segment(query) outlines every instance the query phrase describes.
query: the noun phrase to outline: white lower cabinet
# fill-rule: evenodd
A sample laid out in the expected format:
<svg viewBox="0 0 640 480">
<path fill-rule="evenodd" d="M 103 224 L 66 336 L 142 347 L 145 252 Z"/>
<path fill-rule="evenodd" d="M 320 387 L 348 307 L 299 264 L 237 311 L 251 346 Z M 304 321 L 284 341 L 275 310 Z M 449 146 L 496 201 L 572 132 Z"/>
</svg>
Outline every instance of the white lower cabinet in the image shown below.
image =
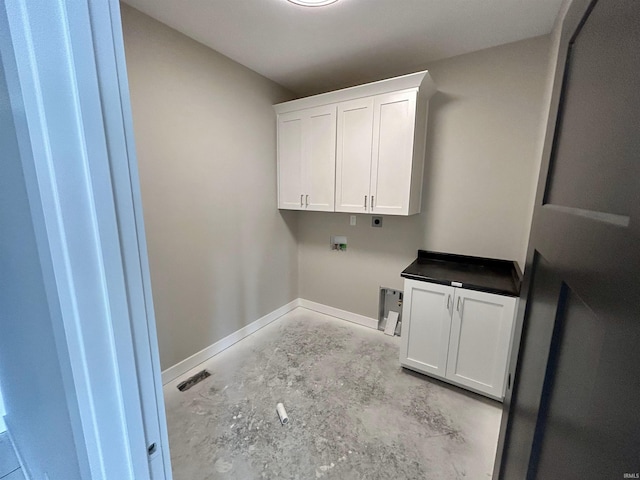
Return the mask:
<svg viewBox="0 0 640 480">
<path fill-rule="evenodd" d="M 504 396 L 506 371 L 512 337 L 517 298 L 427 282 L 405 279 L 404 283 L 403 320 L 400 362 L 403 366 L 441 379 L 476 392 L 501 400 Z"/>
<path fill-rule="evenodd" d="M 451 314 L 450 309 L 453 299 L 454 291 L 453 287 L 417 281 L 405 280 L 403 307 L 403 314 L 401 358 L 402 364 L 413 369 L 440 377 L 445 377 L 446 371 L 451 325 Z"/>
</svg>

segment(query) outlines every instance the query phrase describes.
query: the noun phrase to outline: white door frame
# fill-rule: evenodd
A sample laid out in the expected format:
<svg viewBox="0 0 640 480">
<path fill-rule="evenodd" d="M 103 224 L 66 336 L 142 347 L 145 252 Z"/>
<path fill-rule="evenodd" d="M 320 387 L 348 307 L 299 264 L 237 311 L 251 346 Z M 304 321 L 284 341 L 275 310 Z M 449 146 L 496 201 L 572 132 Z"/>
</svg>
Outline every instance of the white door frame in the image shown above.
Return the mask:
<svg viewBox="0 0 640 480">
<path fill-rule="evenodd" d="M 35 227 L 39 251 L 50 255 L 54 276 L 46 286 L 48 296 L 59 302 L 68 355 L 71 366 L 80 419 L 92 479 L 171 479 L 171 473 L 158 353 L 136 160 L 118 0 L 90 0 L 33 2 L 29 0 L 4 0 L 2 7 L 8 15 L 8 30 L 0 33 L 0 50 L 9 88 L 23 166 L 30 203 L 43 212 L 43 225 Z M 147 456 L 147 448 L 155 443 L 155 453 Z"/>
</svg>

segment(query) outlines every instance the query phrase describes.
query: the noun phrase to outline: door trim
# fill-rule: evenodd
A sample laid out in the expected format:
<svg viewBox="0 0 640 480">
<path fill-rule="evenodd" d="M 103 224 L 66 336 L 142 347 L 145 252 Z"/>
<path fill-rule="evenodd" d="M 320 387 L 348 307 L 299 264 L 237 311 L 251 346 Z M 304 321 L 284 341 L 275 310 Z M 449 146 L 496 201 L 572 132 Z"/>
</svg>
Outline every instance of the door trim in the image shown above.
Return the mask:
<svg viewBox="0 0 640 480">
<path fill-rule="evenodd" d="M 16 126 L 28 195 L 35 220 L 34 224 L 48 299 L 61 313 L 53 320 L 65 334 L 58 354 L 70 363 L 69 397 L 79 408 L 73 415 L 78 455 L 93 479 L 151 479 L 146 440 L 149 430 L 142 404 L 162 426 L 165 411 L 159 411 L 157 393 L 141 391 L 134 331 L 146 333 L 147 346 L 155 344 L 155 330 L 146 331 L 153 321 L 149 295 L 145 296 L 144 288 L 128 285 L 137 269 L 138 281 L 145 276 L 144 236 L 140 240 L 141 219 L 134 212 L 136 201 L 140 216 L 136 171 L 131 169 L 132 135 L 118 1 L 92 1 L 31 3 L 26 0 L 9 0 L 3 4 L 9 27 L 0 37 L 3 62 L 14 61 L 7 77 L 13 111 L 20 113 Z M 166 436 L 159 440 L 165 463 L 154 471 L 153 479 L 171 478 Z M 160 384 L 158 357 L 148 352 L 154 384 Z M 156 395 L 153 402 L 143 402 L 144 394 Z M 160 455 L 151 459 L 157 466 Z"/>
</svg>

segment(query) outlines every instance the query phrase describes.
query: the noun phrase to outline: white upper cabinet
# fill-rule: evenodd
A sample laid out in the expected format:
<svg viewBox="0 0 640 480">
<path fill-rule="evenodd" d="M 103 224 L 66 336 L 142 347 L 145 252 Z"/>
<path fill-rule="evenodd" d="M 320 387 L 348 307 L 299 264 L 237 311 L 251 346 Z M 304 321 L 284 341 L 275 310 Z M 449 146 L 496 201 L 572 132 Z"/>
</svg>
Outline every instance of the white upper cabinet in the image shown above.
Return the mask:
<svg viewBox="0 0 640 480">
<path fill-rule="evenodd" d="M 303 118 L 299 111 L 283 115 L 278 118 L 278 207 L 284 209 L 303 209 L 302 165 L 303 161 L 303 142 L 302 138 L 303 126 Z"/>
<path fill-rule="evenodd" d="M 411 174 L 422 177 L 423 172 L 425 132 L 421 132 L 421 136 L 415 140 L 420 143 L 417 154 L 421 157 L 413 164 L 417 92 L 413 91 L 376 96 L 374 103 L 374 136 L 371 175 L 371 213 L 394 215 L 409 215 L 420 211 L 419 201 L 416 205 L 410 205 L 411 195 Z"/>
<path fill-rule="evenodd" d="M 282 209 L 313 210 L 392 215 L 412 215 L 420 211 L 426 136 L 427 100 L 437 91 L 427 71 L 274 105 L 278 118 L 278 206 Z M 328 168 L 329 158 L 334 158 L 333 169 Z M 328 187 L 328 175 L 333 175 L 331 187 Z M 333 132 L 328 130 L 333 124 Z"/>
<path fill-rule="evenodd" d="M 278 120 L 278 208 L 285 209 L 325 211 L 334 211 L 335 152 L 336 126 L 336 106 L 328 105 L 279 115 Z"/>
<path fill-rule="evenodd" d="M 370 212 L 370 183 L 373 137 L 374 98 L 364 98 L 338 104 L 336 171 L 336 211 L 341 212 L 366 213 Z"/>
</svg>

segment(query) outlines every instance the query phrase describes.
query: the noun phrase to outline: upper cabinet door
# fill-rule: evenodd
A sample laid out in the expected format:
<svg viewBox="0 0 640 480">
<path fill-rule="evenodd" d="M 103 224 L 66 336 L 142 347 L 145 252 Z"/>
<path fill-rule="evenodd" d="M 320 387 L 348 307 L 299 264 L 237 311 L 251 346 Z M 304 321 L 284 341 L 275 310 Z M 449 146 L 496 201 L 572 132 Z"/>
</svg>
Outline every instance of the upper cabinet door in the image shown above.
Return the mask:
<svg viewBox="0 0 640 480">
<path fill-rule="evenodd" d="M 336 105 L 329 105 L 306 110 L 307 115 L 303 138 L 304 143 L 305 157 L 303 164 L 303 185 L 305 210 L 324 211 L 334 211 L 335 197 L 336 134 Z"/>
<path fill-rule="evenodd" d="M 372 155 L 371 188 L 372 213 L 398 215 L 409 215 L 410 188 L 411 184 L 416 114 L 416 91 L 409 91 L 376 96 L 374 104 L 374 139 Z"/>
<path fill-rule="evenodd" d="M 458 383 L 497 398 L 504 397 L 504 381 L 512 333 L 517 298 L 463 289 L 456 289 L 456 298 L 453 312 L 446 377 Z"/>
<path fill-rule="evenodd" d="M 282 209 L 329 211 L 334 211 L 335 183 L 336 106 L 329 105 L 278 115 L 278 207 Z"/>
<path fill-rule="evenodd" d="M 304 194 L 302 185 L 303 179 L 303 130 L 304 116 L 303 112 L 292 112 L 278 115 L 278 140 L 277 144 L 278 154 L 278 208 L 300 210 L 304 208 Z"/>
<path fill-rule="evenodd" d="M 370 181 L 373 133 L 374 101 L 372 97 L 368 97 L 351 101 L 343 102 L 338 105 L 337 133 L 336 172 L 336 201 L 335 210 L 339 212 L 370 213 Z"/>
</svg>

